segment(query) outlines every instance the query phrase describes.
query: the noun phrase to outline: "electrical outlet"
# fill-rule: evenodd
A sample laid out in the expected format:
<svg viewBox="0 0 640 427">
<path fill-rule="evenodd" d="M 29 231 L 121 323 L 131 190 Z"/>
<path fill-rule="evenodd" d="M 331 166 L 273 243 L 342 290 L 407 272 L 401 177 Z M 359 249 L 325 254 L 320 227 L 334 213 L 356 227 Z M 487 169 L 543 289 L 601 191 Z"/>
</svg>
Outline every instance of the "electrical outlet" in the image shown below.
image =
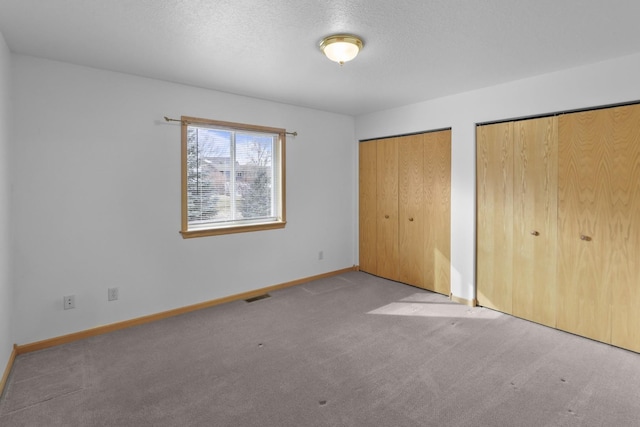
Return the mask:
<svg viewBox="0 0 640 427">
<path fill-rule="evenodd" d="M 75 308 L 75 296 L 73 295 L 69 295 L 71 296 L 64 296 L 63 299 L 63 306 L 65 310 Z"/>
<path fill-rule="evenodd" d="M 318 260 L 322 260 L 324 259 L 324 255 L 322 250 L 321 249 L 318 253 Z"/>
<path fill-rule="evenodd" d="M 118 288 L 116 287 L 112 287 L 114 288 L 108 288 L 108 301 L 111 301 L 118 300 Z"/>
</svg>

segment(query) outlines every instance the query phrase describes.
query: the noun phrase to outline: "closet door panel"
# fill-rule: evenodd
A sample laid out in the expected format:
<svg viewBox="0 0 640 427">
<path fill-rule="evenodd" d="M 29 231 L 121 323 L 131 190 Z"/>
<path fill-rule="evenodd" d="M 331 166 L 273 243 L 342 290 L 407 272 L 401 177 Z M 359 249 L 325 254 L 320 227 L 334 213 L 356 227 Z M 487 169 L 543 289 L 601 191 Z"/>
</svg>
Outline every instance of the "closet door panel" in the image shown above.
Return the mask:
<svg viewBox="0 0 640 427">
<path fill-rule="evenodd" d="M 491 125 L 479 126 L 476 134 L 477 148 L 476 158 L 477 188 L 477 300 L 480 305 L 510 314 L 512 313 L 513 249 L 513 123 L 500 123 Z"/>
<path fill-rule="evenodd" d="M 451 130 L 434 132 L 423 134 L 424 144 L 425 185 L 424 190 L 425 224 L 424 255 L 425 277 L 425 288 L 446 295 L 450 295 L 450 271 L 451 213 Z"/>
<path fill-rule="evenodd" d="M 616 214 L 609 224 L 618 247 L 614 255 L 614 265 L 611 271 L 610 284 L 612 288 L 612 344 L 635 351 L 640 353 L 640 105 L 617 107 L 613 112 L 615 123 L 613 142 L 615 180 L 613 184 L 613 201 Z"/>
<path fill-rule="evenodd" d="M 377 249 L 377 206 L 376 202 L 377 182 L 377 176 L 376 172 L 377 162 L 377 150 L 375 141 L 370 141 L 359 144 L 359 266 L 360 270 L 373 274 L 377 274 L 377 257 L 376 253 Z"/>
<path fill-rule="evenodd" d="M 513 288 L 513 315 L 555 328 L 557 256 L 557 117 L 547 117 L 536 119 L 514 122 L 514 265 Z"/>
<path fill-rule="evenodd" d="M 559 244 L 557 326 L 561 329 L 607 343 L 611 341 L 611 288 L 610 283 L 616 262 L 615 237 L 609 221 L 615 216 L 611 189 L 614 185 L 614 162 L 612 137 L 614 124 L 610 110 L 598 110 L 564 115 L 559 117 L 559 155 L 558 222 Z"/>
<path fill-rule="evenodd" d="M 393 280 L 399 280 L 399 258 L 398 235 L 398 143 L 397 138 L 377 140 L 377 252 L 377 267 L 378 275 Z"/>
<path fill-rule="evenodd" d="M 424 212 L 424 151 L 422 134 L 403 137 L 398 139 L 399 189 L 399 260 L 400 264 L 399 281 L 419 287 L 424 287 L 424 227 L 425 223 Z"/>
</svg>

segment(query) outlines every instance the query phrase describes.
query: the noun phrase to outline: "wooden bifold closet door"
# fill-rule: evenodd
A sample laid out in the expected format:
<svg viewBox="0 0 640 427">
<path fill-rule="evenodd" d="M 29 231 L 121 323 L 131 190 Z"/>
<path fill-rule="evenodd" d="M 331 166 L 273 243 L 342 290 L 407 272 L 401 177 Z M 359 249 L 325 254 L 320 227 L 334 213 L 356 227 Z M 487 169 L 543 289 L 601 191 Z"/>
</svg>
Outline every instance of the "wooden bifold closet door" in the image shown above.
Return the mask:
<svg viewBox="0 0 640 427">
<path fill-rule="evenodd" d="M 558 327 L 567 331 L 636 351 L 640 351 L 640 105 L 632 105 L 562 115 L 559 120 L 559 260 Z"/>
<path fill-rule="evenodd" d="M 555 300 L 557 215 L 557 121 L 555 117 L 541 118 L 481 126 L 477 127 L 477 300 L 481 305 L 547 325 L 555 326 Z"/>
<path fill-rule="evenodd" d="M 557 226 L 557 117 L 546 117 L 537 119 L 525 120 L 514 123 L 514 239 L 513 315 L 549 326 L 556 326 Z"/>
<path fill-rule="evenodd" d="M 448 295 L 450 291 L 450 199 L 451 131 L 442 131 L 369 141 L 360 143 L 360 197 L 359 213 L 360 221 L 360 270 L 387 278 Z"/>
<path fill-rule="evenodd" d="M 450 258 L 451 236 L 451 130 L 442 131 L 423 134 L 424 152 L 424 169 L 425 183 L 424 187 L 425 227 L 424 257 L 425 261 L 425 288 L 446 295 L 450 294 L 450 281 L 451 263 Z"/>
<path fill-rule="evenodd" d="M 399 193 L 398 206 L 398 220 L 399 272 L 398 281 L 424 288 L 425 284 L 425 209 L 424 143 L 421 134 L 410 137 L 400 138 L 396 140 L 399 153 L 398 186 Z"/>
<path fill-rule="evenodd" d="M 614 204 L 618 209 L 615 222 L 617 241 L 622 244 L 622 249 L 617 252 L 622 264 L 618 270 L 619 280 L 615 280 L 612 292 L 612 331 L 611 344 L 640 353 L 640 105 L 617 108 L 614 112 L 616 119 L 616 127 L 613 140 L 615 152 L 614 168 L 618 176 L 614 188 Z"/>
<path fill-rule="evenodd" d="M 374 144 L 362 143 L 359 146 L 359 267 L 361 270 L 377 274 L 377 213 L 376 209 L 377 181 L 376 175 L 377 163 L 377 146 Z"/>
<path fill-rule="evenodd" d="M 376 174 L 377 188 L 377 202 L 376 206 L 377 214 L 377 240 L 376 244 L 377 274 L 393 280 L 400 280 L 399 271 L 398 214 L 398 141 L 394 138 L 377 141 L 377 170 Z"/>
<path fill-rule="evenodd" d="M 480 305 L 507 313 L 512 313 L 513 265 L 513 123 L 509 122 L 477 127 L 477 134 L 477 247 L 477 300 Z"/>
<path fill-rule="evenodd" d="M 610 342 L 611 332 L 611 287 L 601 281 L 611 272 L 615 242 L 607 231 L 610 221 L 614 216 L 611 192 L 614 179 L 612 141 L 614 122 L 609 118 L 610 110 L 598 110 L 565 115 L 561 118 L 559 129 L 560 142 L 559 147 L 559 256 L 558 321 L 558 328 L 604 342 Z"/>
<path fill-rule="evenodd" d="M 477 131 L 477 298 L 480 305 L 603 342 L 640 352 L 640 104 L 563 114 L 558 116 L 478 126 Z"/>
<path fill-rule="evenodd" d="M 613 309 L 611 315 L 611 344 L 640 353 L 640 104 L 614 110 L 616 125 L 613 138 L 615 154 L 614 167 L 617 175 L 614 188 L 614 205 L 618 208 L 615 216 L 616 241 L 621 242 L 621 248 L 616 252 L 621 264 L 611 294 L 611 305 Z"/>
</svg>

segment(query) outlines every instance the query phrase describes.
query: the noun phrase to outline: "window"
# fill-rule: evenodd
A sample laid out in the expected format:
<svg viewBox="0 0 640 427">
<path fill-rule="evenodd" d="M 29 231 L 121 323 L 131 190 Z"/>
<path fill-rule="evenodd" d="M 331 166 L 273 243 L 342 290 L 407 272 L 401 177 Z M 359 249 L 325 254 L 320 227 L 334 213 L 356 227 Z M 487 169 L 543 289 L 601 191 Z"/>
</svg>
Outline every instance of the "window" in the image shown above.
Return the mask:
<svg viewBox="0 0 640 427">
<path fill-rule="evenodd" d="M 280 228 L 285 227 L 285 130 L 281 129 L 201 119 L 182 116 L 182 237 L 187 238 Z"/>
</svg>

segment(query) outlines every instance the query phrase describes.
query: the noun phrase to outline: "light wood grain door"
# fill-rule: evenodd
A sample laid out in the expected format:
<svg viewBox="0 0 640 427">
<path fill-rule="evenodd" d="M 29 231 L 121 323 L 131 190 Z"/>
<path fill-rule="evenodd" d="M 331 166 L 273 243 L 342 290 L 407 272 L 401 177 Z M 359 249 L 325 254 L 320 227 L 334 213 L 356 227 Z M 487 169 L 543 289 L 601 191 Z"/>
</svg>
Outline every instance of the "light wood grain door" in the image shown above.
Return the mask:
<svg viewBox="0 0 640 427">
<path fill-rule="evenodd" d="M 612 189 L 615 188 L 614 122 L 611 109 L 604 109 L 561 115 L 558 124 L 559 141 L 558 218 L 558 261 L 557 326 L 561 329 L 607 343 L 611 341 L 611 279 L 615 277 L 615 269 L 618 265 L 617 239 L 610 223 L 615 216 L 614 202 Z"/>
<path fill-rule="evenodd" d="M 432 132 L 423 135 L 424 145 L 424 197 L 425 219 L 424 258 L 425 288 L 446 295 L 450 295 L 450 273 L 451 269 L 450 258 L 451 226 L 451 130 Z"/>
<path fill-rule="evenodd" d="M 377 259 L 377 271 L 379 276 L 399 281 L 398 217 L 398 142 L 396 138 L 377 140 L 377 165 L 376 169 L 377 177 L 377 247 L 376 251 Z"/>
<path fill-rule="evenodd" d="M 377 186 L 377 176 L 376 172 L 377 162 L 377 149 L 375 141 L 364 142 L 359 144 L 359 266 L 360 270 L 373 274 L 377 274 L 377 204 L 376 200 Z"/>
<path fill-rule="evenodd" d="M 612 112 L 615 125 L 612 141 L 613 147 L 613 175 L 612 201 L 616 214 L 609 222 L 608 227 L 618 247 L 612 256 L 614 264 L 611 270 L 611 275 L 608 279 L 611 286 L 612 304 L 612 314 L 611 343 L 640 353 L 640 104 L 615 108 Z"/>
<path fill-rule="evenodd" d="M 477 300 L 480 305 L 510 314 L 512 313 L 513 251 L 513 122 L 477 126 L 476 141 L 477 202 Z"/>
<path fill-rule="evenodd" d="M 513 315 L 555 328 L 557 263 L 557 177 L 558 172 L 557 157 L 557 117 L 547 117 L 514 122 L 514 166 L 513 233 L 514 239 L 513 296 Z"/>
<path fill-rule="evenodd" d="M 425 224 L 424 205 L 424 152 L 423 135 L 412 135 L 398 138 L 398 152 L 399 206 L 398 210 L 399 248 L 399 281 L 412 285 L 424 288 L 424 249 L 424 228 Z"/>
</svg>

